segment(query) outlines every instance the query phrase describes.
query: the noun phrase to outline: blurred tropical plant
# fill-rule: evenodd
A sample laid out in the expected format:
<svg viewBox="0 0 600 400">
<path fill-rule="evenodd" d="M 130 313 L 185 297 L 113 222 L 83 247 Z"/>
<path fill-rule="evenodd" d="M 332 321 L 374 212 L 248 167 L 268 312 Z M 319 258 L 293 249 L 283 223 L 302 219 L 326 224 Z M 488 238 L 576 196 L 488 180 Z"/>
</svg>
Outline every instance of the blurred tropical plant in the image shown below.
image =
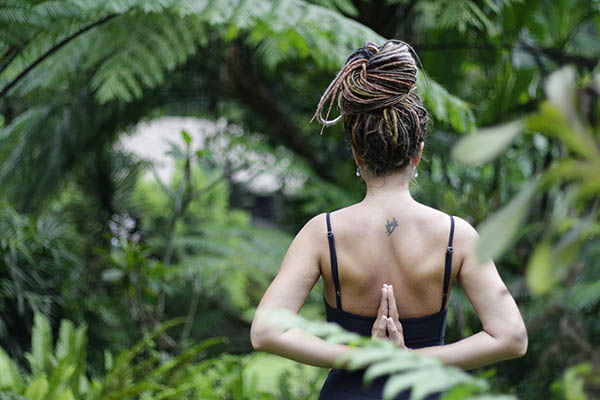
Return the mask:
<svg viewBox="0 0 600 400">
<path fill-rule="evenodd" d="M 169 356 L 156 350 L 154 346 L 155 337 L 181 321 L 173 321 L 166 323 L 157 331 L 147 336 L 130 348 L 122 351 L 114 359 L 110 352 L 105 353 L 105 376 L 88 378 L 86 367 L 87 338 L 85 325 L 77 328 L 68 320 L 61 321 L 56 345 L 53 349 L 52 332 L 48 321 L 42 314 L 36 314 L 32 331 L 31 353 L 27 355 L 30 373 L 23 373 L 1 348 L 0 351 L 0 398 L 5 399 L 55 400 L 98 399 L 167 399 L 182 398 L 187 399 L 202 398 L 200 389 L 204 383 L 189 366 L 208 355 L 211 347 L 223 341 L 219 339 L 211 339 L 192 346 L 176 356 Z"/>
<path fill-rule="evenodd" d="M 81 270 L 81 260 L 71 247 L 74 241 L 72 232 L 67 231 L 54 216 L 48 216 L 37 220 L 20 214 L 4 202 L 0 207 L 0 230 L 2 234 L 0 246 L 0 344 L 12 357 L 20 357 L 26 345 L 23 338 L 32 320 L 34 313 L 52 314 L 62 307 L 64 299 L 63 291 L 70 278 L 77 275 Z"/>
<path fill-rule="evenodd" d="M 453 153 L 456 158 L 468 164 L 484 163 L 501 154 L 522 132 L 527 132 L 539 140 L 560 141 L 560 153 L 547 168 L 537 172 L 512 200 L 481 224 L 481 234 L 476 250 L 479 259 L 500 258 L 523 235 L 527 234 L 527 217 L 538 196 L 553 196 L 554 203 L 549 215 L 539 222 L 541 233 L 529 258 L 526 274 L 527 285 L 535 296 L 526 316 L 529 320 L 530 334 L 536 333 L 547 319 L 558 317 L 558 330 L 554 332 L 551 343 L 542 354 L 542 362 L 554 354 L 560 354 L 562 348 L 568 347 L 573 349 L 568 357 L 569 364 L 582 363 L 578 366 L 567 369 L 561 382 L 554 385 L 554 394 L 560 392 L 567 398 L 585 398 L 598 390 L 593 388 L 583 389 L 583 383 L 590 374 L 584 371 L 600 369 L 600 359 L 594 348 L 597 342 L 585 327 L 587 323 L 581 317 L 587 314 L 593 315 L 600 304 L 600 270 L 596 261 L 599 255 L 598 237 L 600 232 L 599 200 L 600 196 L 600 130 L 597 122 L 600 111 L 598 97 L 589 94 L 598 92 L 599 83 L 598 78 L 583 77 L 578 89 L 575 70 L 569 66 L 551 74 L 546 83 L 547 101 L 541 102 L 537 112 L 502 126 L 487 128 L 471 136 L 464 137 L 455 147 Z"/>
<path fill-rule="evenodd" d="M 56 400 L 131 399 L 181 399 L 248 400 L 261 399 L 268 400 L 283 399 L 296 400 L 316 398 L 323 378 L 321 373 L 309 372 L 307 367 L 294 370 L 288 366 L 275 372 L 272 387 L 257 383 L 257 371 L 255 357 L 225 354 L 214 357 L 215 347 L 225 342 L 221 339 L 214 338 L 189 346 L 179 354 L 169 355 L 156 349 L 155 339 L 163 332 L 183 323 L 183 319 L 169 321 L 137 343 L 113 356 L 108 350 L 104 354 L 104 369 L 100 374 L 90 376 L 87 360 L 88 347 L 86 326 L 75 327 L 69 320 L 61 320 L 55 347 L 49 322 L 42 314 L 36 313 L 31 338 L 31 352 L 27 354 L 28 367 L 26 372 L 13 362 L 6 352 L 0 348 L 0 399 Z"/>
<path fill-rule="evenodd" d="M 600 390 L 600 377 L 594 369 L 594 366 L 589 363 L 582 363 L 569 368 L 564 372 L 562 377 L 553 383 L 552 388 L 553 399 L 580 400 L 585 400 L 589 398 L 586 393 L 592 391 L 597 394 Z"/>
<path fill-rule="evenodd" d="M 514 141 L 515 137 L 525 131 L 561 141 L 563 148 L 562 157 L 556 159 L 553 164 L 524 184 L 519 194 L 481 226 L 481 237 L 477 246 L 478 259 L 482 262 L 489 258 L 499 258 L 518 237 L 519 229 L 526 217 L 533 197 L 537 193 L 547 191 L 560 187 L 563 193 L 550 217 L 544 237 L 531 257 L 527 275 L 529 286 L 535 293 L 544 294 L 566 278 L 580 248 L 600 233 L 598 194 L 600 190 L 600 130 L 595 122 L 600 110 L 597 100 L 593 99 L 587 110 L 576 106 L 575 70 L 567 67 L 552 74 L 546 84 L 548 100 L 540 104 L 539 111 L 520 120 L 497 127 L 487 128 L 473 135 L 465 137 L 454 148 L 453 155 L 461 161 L 470 164 L 487 162 L 500 154 Z M 597 88 L 600 82 L 590 81 L 590 88 Z M 600 300 L 600 292 L 593 291 L 598 296 L 593 302 Z"/>
</svg>

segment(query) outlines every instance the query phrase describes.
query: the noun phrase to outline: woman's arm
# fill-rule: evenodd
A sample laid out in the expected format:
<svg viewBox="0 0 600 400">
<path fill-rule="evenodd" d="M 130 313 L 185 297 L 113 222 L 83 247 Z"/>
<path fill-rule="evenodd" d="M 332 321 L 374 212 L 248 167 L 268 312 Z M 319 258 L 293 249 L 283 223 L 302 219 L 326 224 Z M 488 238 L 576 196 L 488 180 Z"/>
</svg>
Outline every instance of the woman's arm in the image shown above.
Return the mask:
<svg viewBox="0 0 600 400">
<path fill-rule="evenodd" d="M 297 235 L 290 246 L 283 261 L 279 272 L 267 290 L 258 307 L 253 320 L 251 330 L 251 341 L 254 349 L 283 356 L 299 362 L 316 366 L 330 368 L 338 357 L 350 349 L 348 346 L 329 343 L 300 329 L 294 328 L 283 331 L 265 317 L 269 310 L 282 309 L 298 313 L 311 290 L 320 277 L 320 256 L 321 246 L 327 243 L 324 233 L 325 227 L 323 214 L 310 220 Z"/>
<path fill-rule="evenodd" d="M 469 337 L 448 345 L 431 347 L 413 350 L 417 353 L 441 359 L 444 363 L 470 369 L 505 360 L 523 356 L 526 352 L 528 341 L 526 329 L 518 308 L 514 300 L 499 275 L 493 262 L 489 261 L 482 265 L 478 265 L 474 253 L 474 247 L 478 236 L 476 231 L 465 221 L 457 218 L 457 236 L 453 247 L 469 249 L 464 258 L 457 277 L 480 319 L 482 324 L 482 331 Z"/>
</svg>

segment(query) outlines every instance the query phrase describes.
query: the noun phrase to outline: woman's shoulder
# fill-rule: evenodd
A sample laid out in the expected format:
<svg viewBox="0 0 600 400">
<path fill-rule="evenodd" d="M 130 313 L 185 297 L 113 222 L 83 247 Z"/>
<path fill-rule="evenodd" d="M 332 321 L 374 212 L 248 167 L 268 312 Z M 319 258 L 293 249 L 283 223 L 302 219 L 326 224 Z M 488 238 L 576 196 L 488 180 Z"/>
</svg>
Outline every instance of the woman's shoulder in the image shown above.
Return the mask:
<svg viewBox="0 0 600 400">
<path fill-rule="evenodd" d="M 467 217 L 463 217 L 453 214 L 448 213 L 426 205 L 418 203 L 425 212 L 421 213 L 424 222 L 427 222 L 445 225 L 449 225 L 451 224 L 450 220 L 451 216 L 454 221 L 455 227 L 455 232 L 461 231 L 460 232 L 468 235 L 471 234 L 476 234 L 476 232 L 472 225 L 467 221 Z"/>
<path fill-rule="evenodd" d="M 405 224 L 408 222 L 412 225 L 423 231 L 429 231 L 447 235 L 450 229 L 450 215 L 454 221 L 454 241 L 460 243 L 469 244 L 473 242 L 477 239 L 478 235 L 475 229 L 466 217 L 450 214 L 427 205 L 420 203 L 416 203 L 415 212 L 408 216 L 394 216 L 392 212 L 388 217 L 387 212 L 384 218 L 389 218 L 390 220 L 397 219 Z M 312 235 L 321 233 L 326 234 L 329 229 L 327 225 L 327 215 L 329 214 L 329 223 L 333 232 L 348 229 L 359 229 L 365 220 L 373 220 L 381 210 L 371 212 L 360 206 L 360 204 L 354 204 L 349 206 L 338 209 L 320 213 L 312 217 L 304 226 L 301 230 Z"/>
<path fill-rule="evenodd" d="M 323 229 L 327 229 L 326 225 L 327 223 L 327 216 L 329 215 L 330 224 L 333 226 L 334 224 L 338 225 L 345 222 L 347 220 L 352 220 L 356 218 L 358 214 L 359 206 L 359 202 L 345 207 L 324 212 L 318 214 L 313 217 L 303 226 L 310 230 Z"/>
</svg>

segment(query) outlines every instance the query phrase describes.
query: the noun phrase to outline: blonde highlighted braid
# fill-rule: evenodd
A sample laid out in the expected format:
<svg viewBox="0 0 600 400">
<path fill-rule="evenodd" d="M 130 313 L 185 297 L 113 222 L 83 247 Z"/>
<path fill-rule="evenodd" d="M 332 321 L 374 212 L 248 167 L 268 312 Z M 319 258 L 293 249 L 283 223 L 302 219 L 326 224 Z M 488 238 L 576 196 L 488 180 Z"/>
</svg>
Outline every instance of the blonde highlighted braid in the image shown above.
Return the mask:
<svg viewBox="0 0 600 400">
<path fill-rule="evenodd" d="M 324 128 L 337 122 L 343 118 L 347 138 L 359 157 L 365 162 L 370 171 L 376 175 L 383 175 L 406 166 L 418 153 L 420 145 L 424 140 L 429 119 L 429 115 L 416 92 L 417 68 L 413 50 L 408 44 L 398 40 L 389 40 L 381 46 L 368 42 L 349 56 L 344 66 L 338 73 L 321 98 L 314 116 L 322 125 L 321 134 Z M 341 115 L 333 120 L 328 120 L 335 102 Z M 329 100 L 324 118 L 322 112 Z"/>
</svg>

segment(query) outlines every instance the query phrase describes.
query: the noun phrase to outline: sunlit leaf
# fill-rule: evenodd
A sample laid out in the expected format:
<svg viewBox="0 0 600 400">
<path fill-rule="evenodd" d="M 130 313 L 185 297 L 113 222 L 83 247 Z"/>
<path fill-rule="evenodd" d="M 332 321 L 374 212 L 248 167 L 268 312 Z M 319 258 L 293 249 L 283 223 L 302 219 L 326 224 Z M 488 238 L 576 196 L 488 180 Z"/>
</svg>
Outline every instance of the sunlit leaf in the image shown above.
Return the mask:
<svg viewBox="0 0 600 400">
<path fill-rule="evenodd" d="M 552 256 L 552 251 L 549 243 L 546 242 L 537 246 L 527 269 L 527 282 L 529 287 L 534 293 L 541 294 L 547 293 L 554 285 L 557 281 L 553 266 L 554 260 Z"/>
<path fill-rule="evenodd" d="M 480 129 L 476 133 L 464 137 L 456 144 L 452 150 L 452 156 L 459 161 L 468 164 L 472 164 L 476 165 L 490 161 L 497 156 L 511 144 L 515 137 L 521 133 L 523 129 L 523 122 L 519 120 L 494 127 Z"/>
<path fill-rule="evenodd" d="M 543 176 L 540 183 L 543 186 L 548 186 L 560 183 L 566 180 L 592 179 L 596 181 L 600 174 L 600 163 L 594 163 L 582 160 L 570 159 L 566 159 L 564 160 L 560 160 L 549 169 L 547 171 Z"/>
<path fill-rule="evenodd" d="M 61 359 L 72 353 L 74 348 L 75 333 L 75 329 L 73 323 L 67 320 L 63 320 L 60 325 L 58 338 L 56 346 L 56 355 L 57 359 Z"/>
<path fill-rule="evenodd" d="M 561 110 L 548 102 L 542 102 L 539 108 L 539 112 L 527 118 L 526 123 L 527 130 L 545 133 L 562 140 L 570 150 L 578 153 L 590 159 L 598 156 L 597 144 L 585 129 L 575 129 Z"/>
<path fill-rule="evenodd" d="M 50 367 L 50 355 L 52 351 L 52 334 L 49 322 L 45 316 L 40 313 L 36 313 L 34 317 L 34 325 L 32 331 L 32 343 L 31 354 L 26 355 L 33 373 L 35 375 L 39 375 L 48 371 Z"/>
<path fill-rule="evenodd" d="M 350 356 L 345 359 L 349 360 L 348 365 L 348 369 L 356 369 L 364 367 L 372 363 L 389 359 L 391 355 L 389 348 L 378 348 L 365 350 L 365 349 L 358 350 L 348 355 Z"/>
<path fill-rule="evenodd" d="M 188 148 L 191 143 L 192 139 L 188 132 L 185 130 L 181 130 L 181 134 Z"/>
<path fill-rule="evenodd" d="M 472 385 L 477 386 L 481 389 L 485 389 L 487 386 L 485 381 L 476 378 L 458 369 L 452 369 L 442 370 L 439 368 L 437 369 L 425 370 L 430 373 L 428 380 L 417 383 L 413 386 L 411 397 L 416 400 L 420 400 L 433 393 L 442 392 L 456 385 L 468 383 Z"/>
<path fill-rule="evenodd" d="M 379 377 L 413 369 L 415 365 L 415 359 L 408 355 L 401 357 L 394 355 L 394 357 L 388 360 L 379 362 L 369 367 L 366 371 L 364 377 L 365 382 L 368 383 Z M 420 361 L 424 363 L 423 367 L 437 367 L 441 363 L 436 359 L 424 359 Z"/>
<path fill-rule="evenodd" d="M 575 77 L 576 75 L 574 67 L 570 66 L 566 66 L 552 73 L 548 78 L 545 85 L 545 88 L 548 100 L 551 104 L 561 110 L 563 114 L 567 116 L 573 124 L 576 117 L 576 114 L 574 106 L 575 102 Z"/>
<path fill-rule="evenodd" d="M 529 210 L 530 202 L 537 189 L 537 184 L 532 181 L 525 186 L 517 196 L 506 205 L 481 224 L 479 229 L 480 233 L 480 237 L 476 245 L 476 258 L 479 263 L 483 263 L 490 259 L 494 259 L 502 254 L 516 238 L 519 229 Z"/>
<path fill-rule="evenodd" d="M 442 391 L 455 385 L 467 383 L 478 386 L 485 387 L 485 382 L 456 368 L 439 368 L 425 368 L 394 375 L 388 379 L 384 388 L 383 398 L 391 400 L 402 391 L 407 389 L 413 386 L 413 392 L 410 399 L 419 400 L 424 399 L 427 395 L 436 391 Z"/>
<path fill-rule="evenodd" d="M 4 350 L 0 347 L 0 391 L 5 390 L 9 390 L 20 391 L 23 383 L 17 367 Z"/>
<path fill-rule="evenodd" d="M 36 378 L 30 383 L 25 391 L 24 396 L 32 400 L 44 400 L 49 388 L 49 384 L 45 374 L 42 374 Z"/>
<path fill-rule="evenodd" d="M 586 381 L 595 375 L 597 376 L 597 372 L 590 363 L 581 363 L 566 370 L 563 376 L 563 384 L 565 399 L 570 400 L 587 400 L 588 398 L 584 389 Z"/>
</svg>

